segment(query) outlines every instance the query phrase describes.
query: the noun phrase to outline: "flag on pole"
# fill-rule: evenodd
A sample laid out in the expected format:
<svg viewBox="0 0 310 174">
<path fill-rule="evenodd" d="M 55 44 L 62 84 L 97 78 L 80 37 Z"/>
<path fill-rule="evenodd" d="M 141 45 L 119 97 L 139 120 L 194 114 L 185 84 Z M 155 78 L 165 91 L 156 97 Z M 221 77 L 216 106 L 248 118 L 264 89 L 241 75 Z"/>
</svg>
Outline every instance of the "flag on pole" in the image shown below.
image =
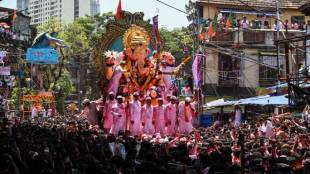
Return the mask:
<svg viewBox="0 0 310 174">
<path fill-rule="evenodd" d="M 198 38 L 200 41 L 204 41 L 206 37 L 206 33 L 207 32 L 203 31 L 199 34 Z"/>
<path fill-rule="evenodd" d="M 12 22 L 14 23 L 17 17 L 17 14 L 15 9 L 12 17 Z"/>
<path fill-rule="evenodd" d="M 194 82 L 194 87 L 196 88 L 200 88 L 202 83 L 202 67 L 201 69 L 203 61 L 203 60 L 205 57 L 205 55 L 203 54 L 196 54 L 194 58 L 194 60 L 192 66 L 192 71 Z"/>
<path fill-rule="evenodd" d="M 198 36 L 198 40 L 203 41 L 206 39 L 206 31 L 203 26 L 200 30 L 200 32 Z"/>
<path fill-rule="evenodd" d="M 121 0 L 119 0 L 119 1 L 116 14 L 116 18 L 117 20 L 121 20 L 123 18 L 122 13 L 122 11 Z"/>
<path fill-rule="evenodd" d="M 157 15 L 153 17 L 153 29 L 155 36 L 157 49 L 158 49 L 160 42 L 160 35 L 158 27 L 158 15 Z"/>
<path fill-rule="evenodd" d="M 233 17 L 232 13 L 230 13 L 225 25 L 226 25 L 225 28 L 227 29 L 231 28 L 234 24 Z"/>
<path fill-rule="evenodd" d="M 208 34 L 208 38 L 210 39 L 215 36 L 215 35 L 217 31 L 217 20 L 218 16 L 216 13 L 212 22 L 211 22 L 209 27 Z"/>
</svg>

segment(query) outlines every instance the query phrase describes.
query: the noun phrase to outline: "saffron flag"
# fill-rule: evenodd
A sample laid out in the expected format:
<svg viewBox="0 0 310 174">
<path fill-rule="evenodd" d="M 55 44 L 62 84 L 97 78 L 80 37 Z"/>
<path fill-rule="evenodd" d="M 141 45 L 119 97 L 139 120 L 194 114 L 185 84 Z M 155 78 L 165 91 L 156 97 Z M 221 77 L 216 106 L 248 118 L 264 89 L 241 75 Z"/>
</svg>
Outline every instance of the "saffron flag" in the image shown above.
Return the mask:
<svg viewBox="0 0 310 174">
<path fill-rule="evenodd" d="M 122 13 L 121 0 L 119 0 L 119 1 L 116 14 L 116 18 L 117 20 L 121 20 L 123 18 Z"/>
<path fill-rule="evenodd" d="M 213 28 L 212 23 L 210 23 L 208 31 L 208 36 L 209 40 L 215 35 L 214 32 Z"/>
<path fill-rule="evenodd" d="M 158 27 L 158 15 L 157 15 L 153 17 L 153 29 L 155 36 L 157 48 L 159 46 L 160 42 L 160 35 Z"/>
<path fill-rule="evenodd" d="M 202 83 L 202 67 L 201 69 L 203 62 L 204 57 L 205 59 L 205 55 L 203 54 L 196 54 L 194 58 L 194 60 L 192 66 L 192 71 L 194 82 L 194 87 L 196 88 L 200 88 Z"/>
<path fill-rule="evenodd" d="M 14 23 L 17 17 L 16 11 L 15 9 L 12 17 L 12 22 Z"/>
<path fill-rule="evenodd" d="M 206 30 L 203 28 L 202 28 L 198 36 L 198 38 L 200 41 L 204 41 L 206 38 Z"/>
<path fill-rule="evenodd" d="M 216 13 L 215 16 L 213 20 L 210 24 L 208 32 L 208 38 L 210 39 L 215 36 L 215 35 L 217 31 L 217 24 L 218 26 L 217 21 L 218 16 Z"/>
<path fill-rule="evenodd" d="M 232 13 L 230 13 L 225 25 L 225 28 L 228 29 L 232 27 L 234 23 Z"/>
</svg>

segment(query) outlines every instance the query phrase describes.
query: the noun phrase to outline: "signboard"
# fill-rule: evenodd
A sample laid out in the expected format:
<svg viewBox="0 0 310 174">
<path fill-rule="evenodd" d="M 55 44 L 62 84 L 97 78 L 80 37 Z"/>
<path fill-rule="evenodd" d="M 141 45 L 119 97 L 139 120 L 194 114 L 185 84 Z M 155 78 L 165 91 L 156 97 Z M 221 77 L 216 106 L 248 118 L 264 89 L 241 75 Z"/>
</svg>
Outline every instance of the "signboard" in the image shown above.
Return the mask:
<svg viewBox="0 0 310 174">
<path fill-rule="evenodd" d="M 22 101 L 35 101 L 39 102 L 40 101 L 44 101 L 44 100 L 49 102 L 53 102 L 54 101 L 54 97 L 49 95 L 24 95 L 22 99 L 24 100 Z"/>
<path fill-rule="evenodd" d="M 5 51 L 0 51 L 0 63 L 1 61 L 1 64 L 6 56 L 7 52 Z"/>
<path fill-rule="evenodd" d="M 10 66 L 6 66 L 4 67 L 0 66 L 0 75 L 9 76 L 11 71 L 11 67 Z"/>
<path fill-rule="evenodd" d="M 29 48 L 28 50 L 27 48 L 26 60 L 28 63 L 39 64 L 58 64 L 58 51 L 54 49 L 50 48 Z"/>
<path fill-rule="evenodd" d="M 0 12 L 0 18 L 8 18 L 9 14 L 8 12 Z"/>
</svg>

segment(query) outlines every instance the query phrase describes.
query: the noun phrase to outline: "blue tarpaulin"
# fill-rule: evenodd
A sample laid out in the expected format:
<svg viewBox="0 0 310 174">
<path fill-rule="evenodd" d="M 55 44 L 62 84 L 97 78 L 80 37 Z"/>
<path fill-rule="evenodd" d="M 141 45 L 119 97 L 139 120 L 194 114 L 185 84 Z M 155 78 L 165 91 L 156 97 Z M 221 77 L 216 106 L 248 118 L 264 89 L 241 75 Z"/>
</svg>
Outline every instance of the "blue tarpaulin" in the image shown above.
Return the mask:
<svg viewBox="0 0 310 174">
<path fill-rule="evenodd" d="M 242 99 L 237 102 L 237 104 L 242 105 L 288 105 L 288 99 L 285 94 L 280 96 L 260 96 L 252 98 L 246 99 Z"/>
<path fill-rule="evenodd" d="M 288 100 L 287 95 L 275 96 L 266 95 L 264 96 L 260 96 L 243 99 L 242 99 L 235 101 L 225 101 L 222 99 L 214 101 L 212 101 L 206 104 L 205 107 L 219 107 L 223 106 L 240 105 L 288 105 Z"/>
</svg>

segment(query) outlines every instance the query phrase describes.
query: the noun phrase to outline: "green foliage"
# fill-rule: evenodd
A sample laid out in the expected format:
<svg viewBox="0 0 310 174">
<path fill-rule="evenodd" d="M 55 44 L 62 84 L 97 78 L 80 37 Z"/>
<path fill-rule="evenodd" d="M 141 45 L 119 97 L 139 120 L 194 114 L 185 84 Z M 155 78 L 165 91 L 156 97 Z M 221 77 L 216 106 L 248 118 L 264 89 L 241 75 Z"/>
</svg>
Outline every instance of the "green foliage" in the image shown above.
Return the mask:
<svg viewBox="0 0 310 174">
<path fill-rule="evenodd" d="M 64 102 L 67 97 L 74 92 L 74 88 L 73 84 L 70 80 L 70 73 L 68 72 L 67 65 L 71 65 L 78 66 L 80 63 L 80 72 L 85 72 L 87 69 L 91 71 L 90 74 L 96 74 L 92 59 L 90 60 L 92 50 L 96 44 L 97 40 L 103 36 L 101 35 L 105 32 L 105 28 L 107 21 L 114 18 L 113 13 L 106 13 L 101 15 L 96 15 L 92 17 L 88 16 L 76 19 L 74 22 L 66 24 L 60 22 L 59 18 L 50 18 L 49 21 L 37 27 L 38 34 L 45 32 L 50 32 L 57 28 L 58 30 L 58 34 L 57 38 L 64 40 L 65 44 L 68 45 L 68 49 L 62 49 L 63 51 L 64 57 L 61 57 L 58 65 L 40 65 L 40 69 L 44 72 L 45 86 L 50 90 L 57 91 L 56 96 L 57 108 L 60 113 L 63 113 L 64 109 Z M 96 88 L 98 87 L 92 83 L 96 80 L 96 76 L 90 76 L 85 79 L 86 85 L 91 87 L 91 89 L 84 89 L 85 93 L 87 90 L 87 95 L 95 98 L 99 96 L 100 94 Z"/>
<path fill-rule="evenodd" d="M 65 110 L 65 101 L 66 97 L 70 95 L 73 91 L 74 93 L 74 88 L 73 84 L 70 79 L 70 75 L 68 71 L 66 70 L 65 69 L 61 76 L 56 83 L 51 83 L 50 86 L 50 90 L 56 91 L 56 107 L 59 113 L 63 114 Z"/>
<path fill-rule="evenodd" d="M 37 29 L 38 33 L 49 32 L 55 31 L 53 30 L 56 29 L 60 31 L 61 32 L 63 32 L 62 28 L 63 26 L 63 24 L 61 24 L 60 19 L 56 17 L 51 17 L 47 22 L 42 24 L 38 26 L 37 25 Z"/>
<path fill-rule="evenodd" d="M 18 97 L 19 89 L 20 88 L 16 87 L 14 88 L 13 89 L 11 95 L 12 95 L 10 101 L 10 108 L 13 110 L 18 110 Z M 33 94 L 32 90 L 29 88 L 21 88 L 20 91 L 20 104 L 22 104 L 22 96 L 25 95 L 29 95 Z"/>
<path fill-rule="evenodd" d="M 191 33 L 187 28 L 175 29 L 171 31 L 168 30 L 164 28 L 160 29 L 161 40 L 163 44 L 163 49 L 167 51 L 171 52 L 171 54 L 175 56 L 176 60 L 176 64 L 178 64 L 186 57 L 190 56 L 192 54 L 193 46 L 192 48 L 193 43 L 193 39 Z M 190 73 L 191 69 L 189 64 L 188 64 L 185 69 L 186 72 Z M 183 50 L 185 44 L 187 46 L 189 51 L 186 54 Z"/>
</svg>

